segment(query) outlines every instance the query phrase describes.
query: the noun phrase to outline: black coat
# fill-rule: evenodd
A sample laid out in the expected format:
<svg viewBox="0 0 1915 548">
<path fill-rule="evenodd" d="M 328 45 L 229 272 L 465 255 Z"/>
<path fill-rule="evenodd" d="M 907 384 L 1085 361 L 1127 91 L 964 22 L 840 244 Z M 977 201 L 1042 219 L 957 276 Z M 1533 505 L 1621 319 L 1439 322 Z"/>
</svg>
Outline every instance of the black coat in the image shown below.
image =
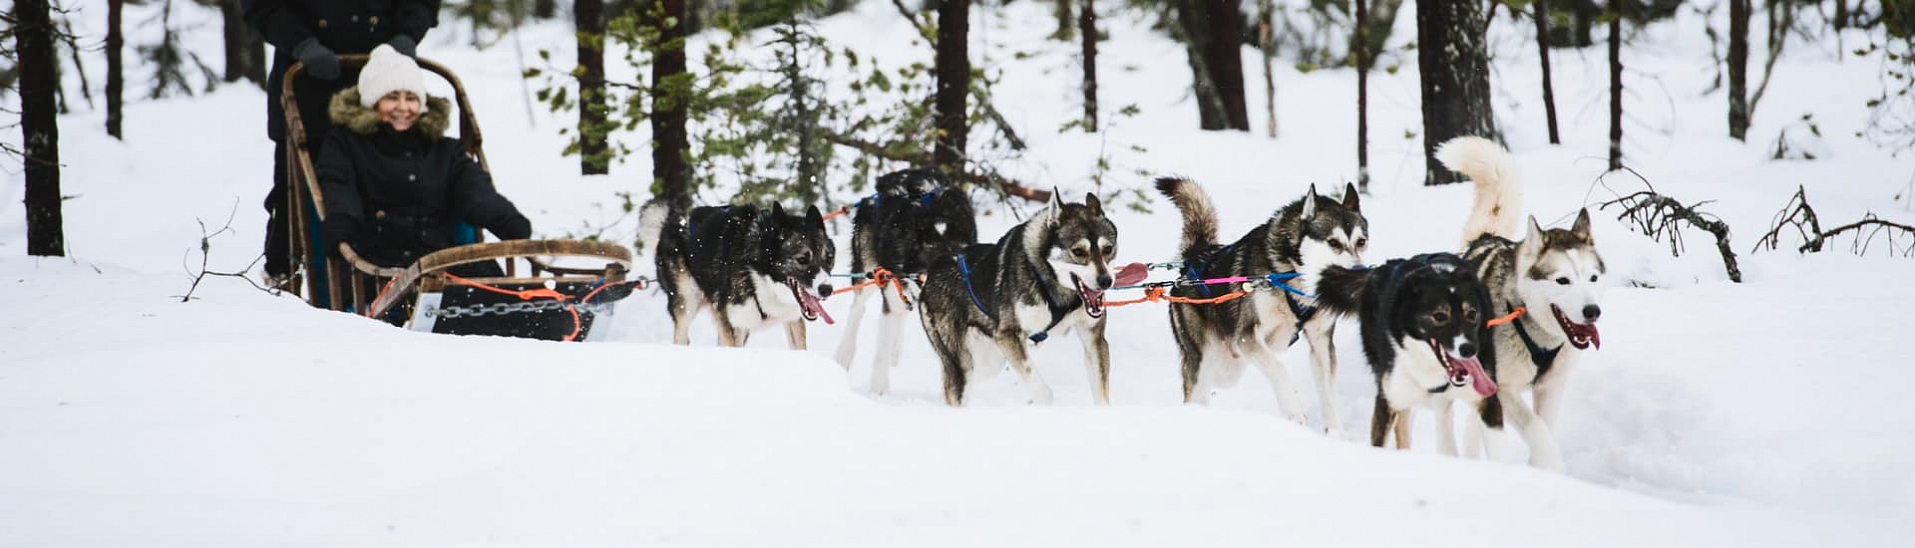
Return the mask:
<svg viewBox="0 0 1915 548">
<path fill-rule="evenodd" d="M 460 140 L 440 136 L 448 126 L 450 104 L 442 98 L 429 99 L 426 112 L 414 127 L 402 133 L 379 121 L 376 113 L 358 104 L 358 93 L 355 87 L 335 96 L 330 117 L 336 126 L 321 149 L 315 168 L 321 186 L 325 209 L 324 233 L 328 242 L 349 242 L 363 258 L 383 266 L 407 266 L 424 254 L 454 246 L 454 228 L 460 219 L 488 230 L 502 239 L 523 239 L 531 236 L 530 222 L 493 187 L 491 176 L 466 154 Z"/>
<path fill-rule="evenodd" d="M 439 0 L 242 0 L 244 20 L 274 46 L 275 54 L 268 80 L 269 137 L 279 143 L 285 130 L 285 119 L 279 104 L 283 78 L 288 68 L 297 60 L 292 55 L 293 48 L 308 38 L 314 38 L 337 54 L 363 54 L 403 33 L 418 42 L 438 23 Z M 340 78 L 330 81 L 302 77 L 295 85 L 295 94 L 301 98 L 301 118 L 308 123 L 309 142 L 316 143 L 325 136 L 330 126 L 325 118 L 328 99 L 341 90 L 356 84 L 358 70 L 343 70 Z"/>
</svg>

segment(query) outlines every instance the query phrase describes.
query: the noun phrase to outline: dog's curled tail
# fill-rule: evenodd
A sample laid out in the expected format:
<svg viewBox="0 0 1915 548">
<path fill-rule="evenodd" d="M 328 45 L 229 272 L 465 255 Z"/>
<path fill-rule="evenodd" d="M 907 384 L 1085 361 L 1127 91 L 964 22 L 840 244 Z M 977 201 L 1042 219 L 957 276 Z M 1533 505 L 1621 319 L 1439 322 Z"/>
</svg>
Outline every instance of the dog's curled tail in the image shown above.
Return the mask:
<svg viewBox="0 0 1915 548">
<path fill-rule="evenodd" d="M 1194 182 L 1187 179 L 1175 177 L 1158 178 L 1155 184 L 1160 193 L 1167 197 L 1181 212 L 1183 224 L 1182 238 L 1179 249 L 1180 254 L 1188 254 L 1194 251 L 1201 251 L 1217 242 L 1217 221 L 1215 208 L 1206 192 Z"/>
<path fill-rule="evenodd" d="M 1367 268 L 1352 268 L 1336 265 L 1320 265 L 1313 268 L 1307 266 L 1301 271 L 1298 279 L 1300 290 L 1312 295 L 1314 307 L 1327 312 L 1340 315 L 1355 313 L 1360 308 L 1364 290 L 1372 271 Z"/>
<path fill-rule="evenodd" d="M 1464 247 L 1482 235 L 1494 235 L 1512 239 L 1520 238 L 1520 220 L 1521 192 L 1509 154 L 1493 141 L 1482 137 L 1466 136 L 1449 140 L 1438 147 L 1436 156 L 1447 168 L 1469 177 L 1475 183 L 1474 204 L 1464 227 L 1462 238 Z"/>
<path fill-rule="evenodd" d="M 674 220 L 673 209 L 669 200 L 662 198 L 655 198 L 641 206 L 638 217 L 639 223 L 638 243 L 645 249 L 656 250 L 661 242 L 667 225 Z"/>
</svg>

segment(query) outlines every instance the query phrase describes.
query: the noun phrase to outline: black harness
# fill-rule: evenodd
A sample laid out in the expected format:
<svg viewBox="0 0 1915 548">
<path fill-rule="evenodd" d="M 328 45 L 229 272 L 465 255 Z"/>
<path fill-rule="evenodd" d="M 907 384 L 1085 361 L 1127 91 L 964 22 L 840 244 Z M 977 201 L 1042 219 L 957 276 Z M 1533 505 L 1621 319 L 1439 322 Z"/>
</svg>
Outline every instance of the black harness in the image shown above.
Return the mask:
<svg viewBox="0 0 1915 548">
<path fill-rule="evenodd" d="M 1059 324 L 1076 306 L 1063 306 L 1057 297 L 1053 296 L 1047 284 L 1039 284 L 1038 292 L 1051 316 L 1049 323 L 1041 330 L 1027 337 L 1032 343 L 1041 343 L 1048 339 L 1048 332 Z M 975 291 L 972 279 L 972 271 L 965 256 L 961 253 L 955 256 L 961 277 L 970 298 L 977 309 L 987 317 L 994 326 L 1000 321 L 997 315 L 984 304 Z M 1043 279 L 1043 275 L 1033 264 L 1026 262 L 1026 268 L 1034 278 Z"/>
<path fill-rule="evenodd" d="M 1283 292 L 1286 303 L 1296 320 L 1296 324 L 1292 339 L 1286 346 L 1293 346 L 1300 338 L 1304 324 L 1313 318 L 1318 311 L 1316 307 L 1304 304 L 1298 300 L 1292 292 Z M 1186 263 L 1185 276 L 1192 281 L 1201 281 L 1207 278 L 1208 260 L 1233 253 L 1239 244 L 1234 243 L 1209 255 L 1208 259 L 1204 261 L 1194 261 Z M 1214 296 L 1209 288 L 1209 284 L 1198 284 L 1197 286 L 1206 299 Z M 1286 272 L 1278 274 L 1290 274 Z"/>
<path fill-rule="evenodd" d="M 1522 318 L 1512 322 L 1519 337 L 1526 347 L 1532 362 L 1537 368 L 1536 378 L 1540 378 L 1552 367 L 1553 362 L 1564 345 L 1560 345 L 1552 349 L 1543 349 L 1527 332 Z"/>
</svg>

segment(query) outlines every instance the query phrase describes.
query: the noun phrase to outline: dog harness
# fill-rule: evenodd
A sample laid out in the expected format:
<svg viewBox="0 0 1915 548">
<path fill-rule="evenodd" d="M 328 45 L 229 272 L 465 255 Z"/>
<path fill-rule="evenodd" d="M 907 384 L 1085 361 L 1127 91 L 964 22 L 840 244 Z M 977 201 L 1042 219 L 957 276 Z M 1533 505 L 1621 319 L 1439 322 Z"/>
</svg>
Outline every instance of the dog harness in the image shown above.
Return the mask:
<svg viewBox="0 0 1915 548">
<path fill-rule="evenodd" d="M 1523 320 L 1519 317 L 1513 324 L 1519 337 L 1526 347 L 1532 362 L 1537 368 L 1536 378 L 1540 378 L 1551 368 L 1555 359 L 1564 345 L 1559 345 L 1553 349 L 1543 349 L 1527 332 Z"/>
<path fill-rule="evenodd" d="M 1061 307 L 1043 284 L 1039 284 L 1039 294 L 1044 300 L 1051 317 L 1050 323 L 1043 329 L 1027 337 L 1032 343 L 1041 343 L 1048 339 L 1048 332 L 1062 321 L 1072 309 Z M 972 271 L 965 256 L 961 253 L 955 257 L 963 283 L 974 306 L 989 319 L 994 326 L 999 322 L 998 317 L 986 307 L 976 293 L 972 280 Z M 1042 278 L 1042 274 L 1035 267 L 1027 263 L 1027 267 L 1035 277 Z"/>
<path fill-rule="evenodd" d="M 1296 325 L 1292 338 L 1286 346 L 1293 346 L 1299 340 L 1305 323 L 1314 317 L 1317 311 L 1316 307 L 1303 304 L 1296 297 L 1296 293 L 1286 285 L 1283 285 L 1285 301 L 1296 320 Z M 1233 243 L 1212 253 L 1203 261 L 1194 261 L 1187 263 L 1185 275 L 1191 280 L 1200 281 L 1206 279 L 1209 259 L 1232 254 L 1240 243 Z M 1208 284 L 1196 284 L 1206 299 L 1213 296 Z M 1278 276 L 1296 277 L 1295 271 L 1271 274 L 1273 280 Z"/>
</svg>

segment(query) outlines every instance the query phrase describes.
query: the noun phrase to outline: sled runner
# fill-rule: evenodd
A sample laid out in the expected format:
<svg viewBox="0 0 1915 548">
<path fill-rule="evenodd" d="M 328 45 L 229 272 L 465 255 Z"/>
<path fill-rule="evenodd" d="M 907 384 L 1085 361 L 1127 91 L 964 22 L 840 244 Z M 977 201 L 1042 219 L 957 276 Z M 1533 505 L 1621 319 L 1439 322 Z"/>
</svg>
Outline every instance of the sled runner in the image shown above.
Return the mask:
<svg viewBox="0 0 1915 548">
<path fill-rule="evenodd" d="M 613 302 L 629 294 L 638 282 L 626 280 L 632 264 L 628 248 L 605 242 L 576 240 L 522 240 L 482 243 L 479 229 L 460 222 L 454 239 L 461 245 L 427 254 L 405 268 L 382 267 L 364 259 L 347 243 L 327 242 L 319 228 L 324 220 L 324 200 L 293 85 L 305 67 L 296 63 L 286 74 L 280 105 L 286 116 L 287 172 L 291 253 L 297 268 L 291 290 L 314 306 L 384 319 L 420 331 L 448 334 L 498 335 L 553 340 L 584 340 L 591 334 L 602 334 Z M 465 151 L 481 168 L 489 171 L 478 122 L 461 81 L 442 65 L 418 58 L 420 68 L 444 79 L 453 90 L 459 140 Z M 468 279 L 447 272 L 456 266 L 502 260 L 505 276 Z M 365 65 L 366 55 L 342 55 L 339 62 L 348 69 Z"/>
</svg>

